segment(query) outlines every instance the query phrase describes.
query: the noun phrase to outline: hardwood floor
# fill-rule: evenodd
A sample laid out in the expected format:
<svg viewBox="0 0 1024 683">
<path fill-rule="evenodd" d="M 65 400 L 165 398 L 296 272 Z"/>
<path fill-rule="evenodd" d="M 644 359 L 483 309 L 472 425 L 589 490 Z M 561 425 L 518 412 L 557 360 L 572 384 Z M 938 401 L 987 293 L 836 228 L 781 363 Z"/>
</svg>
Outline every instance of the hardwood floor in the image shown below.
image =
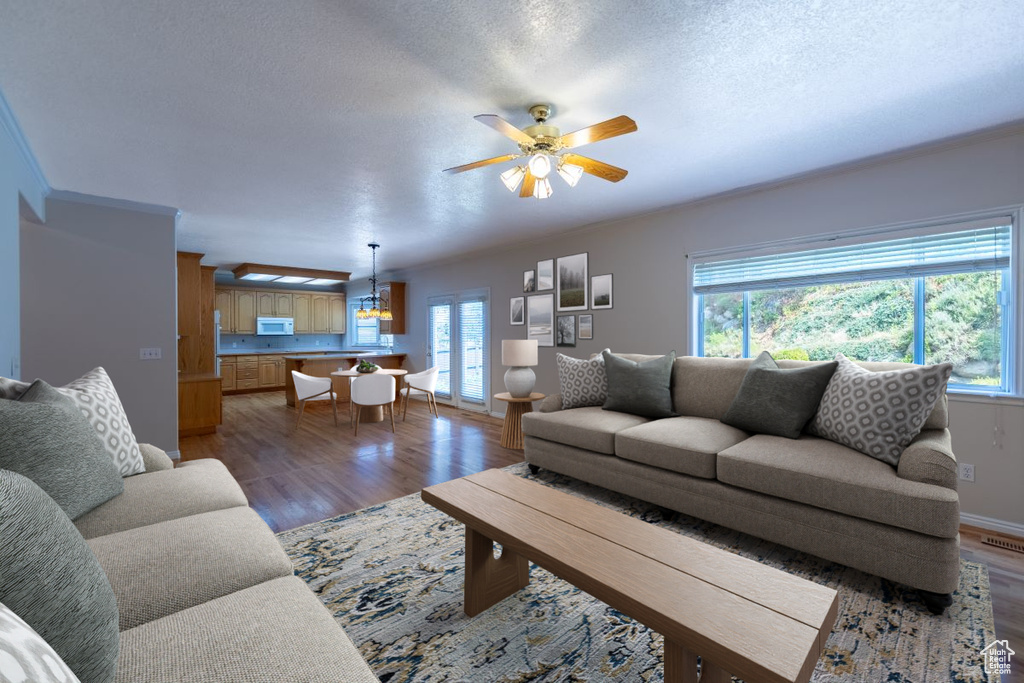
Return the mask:
<svg viewBox="0 0 1024 683">
<path fill-rule="evenodd" d="M 502 420 L 439 405 L 439 419 L 429 414 L 425 402 L 411 402 L 406 423 L 397 422 L 397 434 L 392 434 L 389 423 L 362 424 L 357 439 L 348 423 L 347 404 L 339 404 L 339 425 L 335 428 L 329 402 L 308 403 L 300 429 L 295 430 L 295 410 L 286 406 L 283 391 L 225 396 L 223 404 L 224 423 L 217 434 L 184 438 L 179 445 L 184 460 L 212 457 L 222 460 L 241 485 L 253 507 L 276 532 L 335 516 L 417 492 L 429 485 L 522 461 L 522 453 L 500 447 Z M 1024 554 L 982 544 L 983 530 L 965 526 L 961 528 L 961 554 L 966 559 L 986 564 L 989 568 L 996 634 L 1020 652 L 1024 645 Z M 1024 659 L 1014 662 L 1014 673 L 1003 681 L 1024 681 Z"/>
</svg>

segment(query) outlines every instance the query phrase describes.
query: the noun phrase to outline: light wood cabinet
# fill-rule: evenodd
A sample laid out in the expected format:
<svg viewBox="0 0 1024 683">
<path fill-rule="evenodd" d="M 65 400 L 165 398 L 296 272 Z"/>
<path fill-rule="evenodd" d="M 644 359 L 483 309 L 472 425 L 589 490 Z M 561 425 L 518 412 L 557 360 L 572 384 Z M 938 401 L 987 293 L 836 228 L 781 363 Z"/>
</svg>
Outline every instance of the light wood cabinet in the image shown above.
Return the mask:
<svg viewBox="0 0 1024 683">
<path fill-rule="evenodd" d="M 222 391 L 233 391 L 236 387 L 236 365 L 233 363 L 225 363 L 222 358 L 221 371 Z"/>
<path fill-rule="evenodd" d="M 234 292 L 234 332 L 240 334 L 255 334 L 256 330 L 257 306 L 257 294 L 256 290 L 235 289 Z"/>
<path fill-rule="evenodd" d="M 394 318 L 390 321 L 380 320 L 380 334 L 406 334 L 406 328 L 405 291 L 407 283 L 401 282 L 390 282 L 385 284 L 384 288 L 381 293 L 382 298 L 390 309 Z"/>
<path fill-rule="evenodd" d="M 259 364 L 259 386 L 263 388 L 276 386 L 277 382 L 277 361 L 272 357 L 270 358 L 261 358 Z"/>
<path fill-rule="evenodd" d="M 327 295 L 322 295 L 314 294 L 312 297 L 312 333 L 330 333 L 331 326 L 330 303 L 331 298 Z"/>
<path fill-rule="evenodd" d="M 215 309 L 221 312 L 221 329 L 222 333 L 234 333 L 234 295 L 233 290 L 227 289 L 216 289 L 215 296 Z"/>
<path fill-rule="evenodd" d="M 279 358 L 276 363 L 277 369 L 277 379 L 276 386 L 284 387 L 286 384 L 286 363 L 283 358 Z"/>
<path fill-rule="evenodd" d="M 293 296 L 293 308 L 294 330 L 295 334 L 307 334 L 312 333 L 312 295 L 295 293 Z"/>
<path fill-rule="evenodd" d="M 346 332 L 347 320 L 347 312 L 346 299 L 344 295 L 335 295 L 330 297 L 329 301 L 330 317 L 330 333 L 337 334 L 343 334 Z"/>
<path fill-rule="evenodd" d="M 275 294 L 272 292 L 265 292 L 261 291 L 256 293 L 257 297 L 257 316 L 262 317 L 271 317 L 275 315 L 274 311 L 275 307 Z"/>
<path fill-rule="evenodd" d="M 275 315 L 279 317 L 293 317 L 293 293 L 274 292 L 274 299 L 275 303 L 274 305 Z"/>
<path fill-rule="evenodd" d="M 290 293 L 271 291 L 257 291 L 257 314 L 261 317 L 293 317 L 293 295 Z"/>
</svg>

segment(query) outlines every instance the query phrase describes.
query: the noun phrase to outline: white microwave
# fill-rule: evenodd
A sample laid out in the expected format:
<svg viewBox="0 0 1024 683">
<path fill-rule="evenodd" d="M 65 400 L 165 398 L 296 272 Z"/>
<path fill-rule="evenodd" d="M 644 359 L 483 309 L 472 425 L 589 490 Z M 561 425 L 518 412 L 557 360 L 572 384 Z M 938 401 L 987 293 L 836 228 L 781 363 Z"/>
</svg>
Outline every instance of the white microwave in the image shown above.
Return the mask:
<svg viewBox="0 0 1024 683">
<path fill-rule="evenodd" d="M 256 334 L 262 336 L 290 336 L 294 334 L 294 323 L 293 318 L 271 317 L 257 317 Z"/>
</svg>

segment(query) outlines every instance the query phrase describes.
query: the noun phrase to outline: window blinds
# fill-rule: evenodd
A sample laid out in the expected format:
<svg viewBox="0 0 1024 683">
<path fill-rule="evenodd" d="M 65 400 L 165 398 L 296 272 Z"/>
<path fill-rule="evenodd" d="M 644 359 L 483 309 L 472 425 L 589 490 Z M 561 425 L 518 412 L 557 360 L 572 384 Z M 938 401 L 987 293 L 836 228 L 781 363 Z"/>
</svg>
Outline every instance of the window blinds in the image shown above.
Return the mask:
<svg viewBox="0 0 1024 683">
<path fill-rule="evenodd" d="M 460 354 L 461 365 L 460 372 L 460 399 L 476 402 L 484 402 L 485 394 L 485 384 L 484 379 L 487 368 L 486 309 L 486 301 L 481 299 L 460 300 L 458 313 Z"/>
<path fill-rule="evenodd" d="M 795 287 L 827 283 L 888 279 L 1008 268 L 1011 256 L 1011 219 L 1007 217 L 989 222 L 987 226 L 904 238 L 745 258 L 696 263 L 693 273 L 693 293 L 700 294 Z"/>
</svg>

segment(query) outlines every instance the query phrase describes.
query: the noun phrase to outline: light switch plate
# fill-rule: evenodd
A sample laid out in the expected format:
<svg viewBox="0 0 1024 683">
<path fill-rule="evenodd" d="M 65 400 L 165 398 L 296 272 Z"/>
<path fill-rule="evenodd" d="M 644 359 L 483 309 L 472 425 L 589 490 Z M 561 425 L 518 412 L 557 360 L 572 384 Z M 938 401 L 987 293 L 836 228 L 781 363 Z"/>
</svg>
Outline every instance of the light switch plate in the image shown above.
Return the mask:
<svg viewBox="0 0 1024 683">
<path fill-rule="evenodd" d="M 140 348 L 140 360 L 158 360 L 162 358 L 162 349 L 158 347 L 156 348 Z"/>
</svg>

